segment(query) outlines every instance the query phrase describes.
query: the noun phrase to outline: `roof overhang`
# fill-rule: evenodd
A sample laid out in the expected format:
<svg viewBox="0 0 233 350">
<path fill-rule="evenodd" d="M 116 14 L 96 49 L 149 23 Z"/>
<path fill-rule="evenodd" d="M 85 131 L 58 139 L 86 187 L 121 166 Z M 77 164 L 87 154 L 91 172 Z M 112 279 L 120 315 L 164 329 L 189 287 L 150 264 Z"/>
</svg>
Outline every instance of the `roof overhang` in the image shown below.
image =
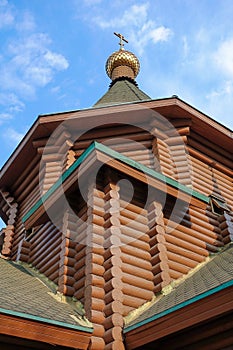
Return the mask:
<svg viewBox="0 0 233 350">
<path fill-rule="evenodd" d="M 177 334 L 177 340 L 182 336 L 180 332 L 200 324 L 200 335 L 203 331 L 203 323 L 209 323 L 219 317 L 223 317 L 222 320 L 223 324 L 219 324 L 220 330 L 223 326 L 224 322 L 224 315 L 232 313 L 233 307 L 233 280 L 221 285 L 220 286 L 202 294 L 198 295 L 194 298 L 189 300 L 184 303 L 176 305 L 172 308 L 146 319 L 142 322 L 133 326 L 126 327 L 124 331 L 125 337 L 125 341 L 127 345 L 127 349 L 131 350 L 143 346 L 149 345 L 149 343 L 155 342 L 172 335 Z"/>
<path fill-rule="evenodd" d="M 93 329 L 64 323 L 30 315 L 16 312 L 9 310 L 0 309 L 0 321 L 1 325 L 0 330 L 0 337 L 14 337 L 14 339 L 20 339 L 52 344 L 56 346 L 63 346 L 76 349 L 87 349 L 90 342 L 91 336 Z"/>
<path fill-rule="evenodd" d="M 22 219 L 26 228 L 26 229 L 42 223 L 49 210 L 54 206 L 58 206 L 63 195 L 78 187 L 82 181 L 87 182 L 89 174 L 93 173 L 93 169 L 97 168 L 98 170 L 103 164 L 123 174 L 131 177 L 138 181 L 148 185 L 156 190 L 176 198 L 178 200 L 203 208 L 205 208 L 210 198 L 186 186 L 181 184 L 175 180 L 170 178 L 127 157 L 113 150 L 106 146 L 96 142 L 93 142 L 86 150 L 62 175 L 57 181 L 35 204 L 26 214 Z"/>
<path fill-rule="evenodd" d="M 124 123 L 128 122 L 129 124 L 145 122 L 145 110 L 153 110 L 170 119 L 174 118 L 179 119 L 187 118 L 192 120 L 192 124 L 191 128 L 197 133 L 215 143 L 217 142 L 219 146 L 226 150 L 231 149 L 233 136 L 232 131 L 207 116 L 177 97 L 159 99 L 132 103 L 117 104 L 119 105 L 87 109 L 39 116 L 14 152 L 2 168 L 0 174 L 0 187 L 10 187 L 14 182 L 25 167 L 37 157 L 40 158 L 36 150 L 33 146 L 33 141 L 42 138 L 48 138 L 57 127 L 63 122 L 67 120 L 75 122 L 76 127 L 82 129 L 92 129 L 95 124 L 94 120 L 98 120 L 98 125 L 109 125 L 119 123 Z"/>
</svg>

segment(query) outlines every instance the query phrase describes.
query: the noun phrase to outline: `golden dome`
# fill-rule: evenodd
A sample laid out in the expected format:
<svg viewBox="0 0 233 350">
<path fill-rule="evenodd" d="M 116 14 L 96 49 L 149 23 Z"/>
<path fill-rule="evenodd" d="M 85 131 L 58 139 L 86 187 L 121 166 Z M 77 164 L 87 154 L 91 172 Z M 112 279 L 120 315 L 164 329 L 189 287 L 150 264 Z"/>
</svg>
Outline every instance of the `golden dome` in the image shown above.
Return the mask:
<svg viewBox="0 0 233 350">
<path fill-rule="evenodd" d="M 108 76 L 113 80 L 119 77 L 123 77 L 124 76 L 129 77 L 133 79 L 135 79 L 139 72 L 140 68 L 140 64 L 138 59 L 132 52 L 125 50 L 122 47 L 121 49 L 113 53 L 108 59 L 106 63 L 106 71 Z"/>
</svg>

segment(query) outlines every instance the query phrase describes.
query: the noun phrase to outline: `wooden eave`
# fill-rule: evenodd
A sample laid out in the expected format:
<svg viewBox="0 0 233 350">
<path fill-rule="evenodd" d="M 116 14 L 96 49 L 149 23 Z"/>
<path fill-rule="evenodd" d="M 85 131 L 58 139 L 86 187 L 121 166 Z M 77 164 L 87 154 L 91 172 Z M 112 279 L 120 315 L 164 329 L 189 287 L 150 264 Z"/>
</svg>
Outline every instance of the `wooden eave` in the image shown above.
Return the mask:
<svg viewBox="0 0 233 350">
<path fill-rule="evenodd" d="M 141 346 L 145 346 L 169 336 L 174 335 L 179 331 L 183 332 L 191 327 L 208 322 L 231 312 L 232 314 L 233 306 L 233 301 L 232 297 L 233 289 L 233 280 L 227 283 L 219 286 L 219 287 L 202 294 L 180 305 L 176 305 L 171 309 L 165 311 L 160 315 L 155 315 L 141 324 L 136 325 L 132 328 L 126 327 L 124 331 L 126 347 L 130 350 L 135 349 Z M 200 332 L 202 332 L 202 328 L 200 326 Z M 224 323 L 224 316 L 222 321 Z"/>
<path fill-rule="evenodd" d="M 22 339 L 26 339 L 31 341 L 35 341 L 44 343 L 53 344 L 56 346 L 61 346 L 70 347 L 76 349 L 87 349 L 91 339 L 92 329 L 86 329 L 81 330 L 82 327 L 77 326 L 77 327 L 65 324 L 59 323 L 61 324 L 52 323 L 50 319 L 46 321 L 37 317 L 32 318 L 29 314 L 27 318 L 27 316 L 18 314 L 16 316 L 13 312 L 8 314 L 2 313 L 2 310 L 0 310 L 0 335 L 9 336 Z"/>
<path fill-rule="evenodd" d="M 67 120 L 76 127 L 78 121 L 78 128 L 85 130 L 93 128 L 95 125 L 113 125 L 117 123 L 128 123 L 133 125 L 135 123 L 145 123 L 148 113 L 148 109 L 154 110 L 166 117 L 170 120 L 175 119 L 183 119 L 192 120 L 191 129 L 202 136 L 226 150 L 232 149 L 232 141 L 233 135 L 231 130 L 225 127 L 199 111 L 177 97 L 166 98 L 154 100 L 120 104 L 118 105 L 72 111 L 68 112 L 43 115 L 39 116 L 14 152 L 2 168 L 0 172 L 0 187 L 11 187 L 12 184 L 27 165 L 36 157 L 41 159 L 33 145 L 33 140 L 45 139 L 49 137 L 52 133 L 62 122 Z"/>
<path fill-rule="evenodd" d="M 54 204 L 58 205 L 62 196 L 73 188 L 78 186 L 82 181 L 87 182 L 88 174 L 92 172 L 96 165 L 99 170 L 101 165 L 106 165 L 120 172 L 152 187 L 157 190 L 172 196 L 182 201 L 193 204 L 195 206 L 205 208 L 209 201 L 208 197 L 181 184 L 175 180 L 165 176 L 164 175 L 133 160 L 103 145 L 96 142 L 93 142 L 86 150 L 63 174 L 58 180 L 34 205 L 26 214 L 22 219 L 27 229 L 37 224 L 41 223 L 40 221 L 46 213 Z"/>
</svg>

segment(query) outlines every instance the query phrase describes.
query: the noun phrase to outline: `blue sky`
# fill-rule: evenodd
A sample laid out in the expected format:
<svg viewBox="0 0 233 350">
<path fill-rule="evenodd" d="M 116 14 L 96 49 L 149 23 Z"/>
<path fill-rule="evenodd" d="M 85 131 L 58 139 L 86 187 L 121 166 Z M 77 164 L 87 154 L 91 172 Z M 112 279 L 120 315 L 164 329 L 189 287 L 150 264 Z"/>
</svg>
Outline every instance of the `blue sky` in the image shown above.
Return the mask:
<svg viewBox="0 0 233 350">
<path fill-rule="evenodd" d="M 233 129 L 233 0 L 153 0 L 149 1 L 85 0 L 0 0 L 0 140 L 1 144 L 0 167 L 4 164 L 20 140 L 35 120 L 39 114 L 49 113 L 90 107 L 107 91 L 110 80 L 105 73 L 105 63 L 109 55 L 118 48 L 118 39 L 113 35 L 114 31 L 122 33 L 129 41 L 126 48 L 137 55 L 141 64 L 141 71 L 137 79 L 140 88 L 153 98 L 167 97 L 175 94 L 221 123 Z"/>
</svg>

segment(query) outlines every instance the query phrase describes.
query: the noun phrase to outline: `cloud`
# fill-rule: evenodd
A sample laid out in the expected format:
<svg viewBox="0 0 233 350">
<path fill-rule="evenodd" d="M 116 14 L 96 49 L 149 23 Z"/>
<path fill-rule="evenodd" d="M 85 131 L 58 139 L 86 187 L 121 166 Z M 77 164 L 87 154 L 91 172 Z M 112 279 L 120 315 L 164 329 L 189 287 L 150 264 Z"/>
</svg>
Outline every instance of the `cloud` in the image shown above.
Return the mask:
<svg viewBox="0 0 233 350">
<path fill-rule="evenodd" d="M 17 23 L 16 22 L 16 27 L 18 31 L 34 31 L 32 30 L 36 29 L 36 24 L 33 16 L 29 11 L 25 11 L 22 15 L 21 17 L 21 21 Z"/>
<path fill-rule="evenodd" d="M 214 55 L 214 59 L 218 67 L 224 74 L 233 78 L 233 38 L 231 38 L 222 42 Z"/>
<path fill-rule="evenodd" d="M 7 128 L 4 133 L 4 137 L 8 142 L 10 144 L 13 146 L 15 146 L 21 141 L 24 136 L 24 133 L 21 133 L 12 128 Z"/>
<path fill-rule="evenodd" d="M 21 96 L 21 98 L 26 98 L 35 96 L 37 88 L 46 86 L 50 82 L 51 82 L 56 72 L 67 69 L 69 64 L 66 58 L 61 54 L 54 52 L 50 49 L 51 43 L 51 39 L 47 34 L 34 32 L 26 35 L 22 35 L 20 39 L 11 40 L 11 41 L 8 45 L 6 55 L 2 55 L 5 60 L 5 64 L 2 64 L 0 71 L 2 86 L 5 90 L 9 90 Z"/>
<path fill-rule="evenodd" d="M 24 104 L 15 94 L 11 93 L 6 93 L 0 92 L 0 107 L 2 106 L 0 114 L 0 125 L 12 119 L 18 113 L 23 111 L 25 106 Z"/>
<path fill-rule="evenodd" d="M 101 29 L 112 28 L 117 29 L 117 31 L 122 28 L 126 29 L 128 33 L 127 39 L 129 39 L 131 44 L 135 47 L 139 54 L 143 53 L 146 46 L 150 43 L 157 44 L 155 43 L 166 41 L 170 38 L 172 34 L 172 30 L 163 26 L 158 26 L 155 21 L 149 19 L 149 4 L 147 3 L 137 5 L 132 5 L 129 9 L 125 10 L 123 14 L 109 20 L 109 18 L 105 18 L 102 16 L 97 16 L 92 19 Z"/>
<path fill-rule="evenodd" d="M 38 29 L 33 15 L 30 11 L 18 8 L 10 3 L 6 0 L 0 0 L 0 34 L 2 31 L 0 54 L 0 75 L 1 79 L 0 92 L 0 124 L 5 124 L 16 117 L 18 113 L 22 113 L 25 109 L 25 100 L 35 98 L 39 89 L 44 87 L 53 80 L 57 72 L 67 69 L 69 64 L 66 58 L 61 54 L 52 50 L 52 41 L 49 35 L 45 33 L 41 33 Z M 18 133 L 14 129 L 9 129 L 8 132 L 10 139 L 15 142 L 21 138 L 22 134 Z"/>
<path fill-rule="evenodd" d="M 206 97 L 206 101 L 205 106 L 207 107 L 208 111 L 211 115 L 215 115 L 221 123 L 230 127 L 231 129 L 233 126 L 232 120 L 233 100 L 233 82 L 229 80 L 228 80 L 220 84 L 218 88 L 211 91 Z"/>
<path fill-rule="evenodd" d="M 4 122 L 9 120 L 12 119 L 12 115 L 9 113 L 0 113 L 0 124 L 1 126 Z"/>
<path fill-rule="evenodd" d="M 0 29 L 4 27 L 11 26 L 14 22 L 15 18 L 14 14 L 12 10 L 12 7 L 9 5 L 7 0 L 0 0 Z"/>
<path fill-rule="evenodd" d="M 232 95 L 233 93 L 233 82 L 228 80 L 224 82 L 223 86 L 222 86 L 217 90 L 210 91 L 212 92 L 206 95 L 207 99 L 209 99 L 218 98 L 223 96 Z"/>
<path fill-rule="evenodd" d="M 99 27 L 104 28 L 102 29 L 109 28 L 122 27 L 131 26 L 135 26 L 139 27 L 140 26 L 146 21 L 147 17 L 148 7 L 148 3 L 144 4 L 138 5 L 132 5 L 129 9 L 125 10 L 122 16 L 118 16 L 110 20 L 99 17 L 94 18 L 94 20 Z"/>
</svg>

